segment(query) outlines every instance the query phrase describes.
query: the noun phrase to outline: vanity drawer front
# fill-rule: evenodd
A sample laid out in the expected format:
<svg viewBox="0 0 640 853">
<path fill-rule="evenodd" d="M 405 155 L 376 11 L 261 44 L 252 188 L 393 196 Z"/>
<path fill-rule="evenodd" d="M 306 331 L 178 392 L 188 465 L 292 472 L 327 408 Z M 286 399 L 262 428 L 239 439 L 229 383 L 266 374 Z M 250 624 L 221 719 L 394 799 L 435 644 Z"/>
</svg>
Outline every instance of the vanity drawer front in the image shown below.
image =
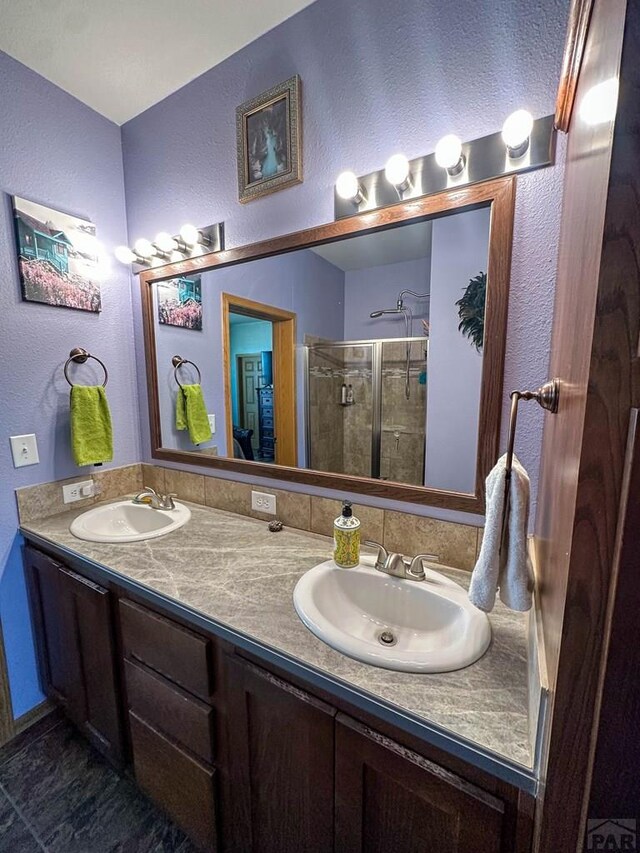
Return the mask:
<svg viewBox="0 0 640 853">
<path fill-rule="evenodd" d="M 212 652 L 210 640 L 185 628 L 170 620 L 126 599 L 120 599 L 121 628 L 125 657 L 135 658 L 202 699 L 209 700 L 213 690 L 213 680 L 211 676 L 211 662 Z"/>
<path fill-rule="evenodd" d="M 130 710 L 153 726 L 181 743 L 197 756 L 210 763 L 214 761 L 213 728 L 214 709 L 210 706 L 192 697 L 180 688 L 173 685 L 165 679 L 142 665 L 130 660 L 125 660 L 125 671 L 128 702 Z"/>
<path fill-rule="evenodd" d="M 151 799 L 169 814 L 201 850 L 215 852 L 217 848 L 215 788 L 215 770 L 203 765 L 142 720 L 131 711 L 129 716 L 135 776 L 138 783 Z"/>
</svg>

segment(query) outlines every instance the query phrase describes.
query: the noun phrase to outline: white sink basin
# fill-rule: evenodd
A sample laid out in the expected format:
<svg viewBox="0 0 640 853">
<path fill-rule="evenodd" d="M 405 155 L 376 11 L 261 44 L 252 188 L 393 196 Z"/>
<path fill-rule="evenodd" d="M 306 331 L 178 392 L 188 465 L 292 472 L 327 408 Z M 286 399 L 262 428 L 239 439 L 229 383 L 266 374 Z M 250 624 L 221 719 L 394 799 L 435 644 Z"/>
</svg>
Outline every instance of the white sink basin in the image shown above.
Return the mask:
<svg viewBox="0 0 640 853">
<path fill-rule="evenodd" d="M 130 500 L 105 505 L 89 510 L 76 518 L 70 525 L 70 532 L 79 539 L 96 542 L 122 543 L 141 541 L 165 535 L 183 526 L 191 518 L 191 511 L 184 505 L 176 502 L 174 510 L 156 510 L 147 505 L 135 504 Z"/>
<path fill-rule="evenodd" d="M 384 668 L 400 671 L 430 673 L 458 670 L 472 664 L 484 654 L 492 640 L 488 617 L 469 602 L 466 591 L 453 581 L 426 567 L 426 581 L 418 582 L 393 578 L 373 568 L 361 565 L 355 569 L 341 569 L 331 560 L 308 571 L 299 580 L 294 591 L 294 606 L 301 620 L 313 633 L 330 646 L 355 659 Z M 393 644 L 387 645 L 380 640 L 382 632 L 390 632 Z"/>
</svg>

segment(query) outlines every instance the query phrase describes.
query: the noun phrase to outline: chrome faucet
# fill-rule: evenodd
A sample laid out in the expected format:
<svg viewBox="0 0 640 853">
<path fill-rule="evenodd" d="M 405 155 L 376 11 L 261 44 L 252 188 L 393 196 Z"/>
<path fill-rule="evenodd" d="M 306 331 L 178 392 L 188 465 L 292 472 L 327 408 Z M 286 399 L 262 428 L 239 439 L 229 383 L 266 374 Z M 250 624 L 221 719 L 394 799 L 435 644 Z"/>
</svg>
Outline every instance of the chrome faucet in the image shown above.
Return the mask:
<svg viewBox="0 0 640 853">
<path fill-rule="evenodd" d="M 131 501 L 135 504 L 143 504 L 148 505 L 154 509 L 171 511 L 175 509 L 175 504 L 173 498 L 177 496 L 174 492 L 166 495 L 159 495 L 152 487 L 147 487 L 135 496 Z"/>
<path fill-rule="evenodd" d="M 364 541 L 364 545 L 377 548 L 378 552 L 375 565 L 376 569 L 389 575 L 398 578 L 416 581 L 424 581 L 426 577 L 423 564 L 424 559 L 433 562 L 439 562 L 439 556 L 431 554 L 419 554 L 412 558 L 408 558 L 399 553 L 393 552 L 389 553 L 381 544 L 374 541 Z"/>
</svg>

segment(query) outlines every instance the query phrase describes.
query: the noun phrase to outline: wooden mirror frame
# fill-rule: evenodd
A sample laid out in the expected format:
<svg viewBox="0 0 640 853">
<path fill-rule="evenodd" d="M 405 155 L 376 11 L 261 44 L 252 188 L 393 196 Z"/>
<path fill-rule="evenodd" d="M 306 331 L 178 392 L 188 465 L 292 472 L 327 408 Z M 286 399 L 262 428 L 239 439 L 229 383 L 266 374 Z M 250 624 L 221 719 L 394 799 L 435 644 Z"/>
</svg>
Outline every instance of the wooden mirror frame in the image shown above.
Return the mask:
<svg viewBox="0 0 640 853">
<path fill-rule="evenodd" d="M 140 277 L 143 316 L 152 457 L 157 460 L 238 473 L 338 491 L 480 514 L 484 513 L 484 485 L 486 476 L 498 458 L 502 401 L 516 178 L 508 176 L 408 201 L 265 241 L 192 258 L 142 271 Z M 478 450 L 474 493 L 463 493 L 378 480 L 368 478 L 181 451 L 162 447 L 156 356 L 155 325 L 151 284 L 169 279 L 307 248 L 351 236 L 379 231 L 387 227 L 435 216 L 457 213 L 491 205 L 485 332 L 479 422 Z"/>
</svg>

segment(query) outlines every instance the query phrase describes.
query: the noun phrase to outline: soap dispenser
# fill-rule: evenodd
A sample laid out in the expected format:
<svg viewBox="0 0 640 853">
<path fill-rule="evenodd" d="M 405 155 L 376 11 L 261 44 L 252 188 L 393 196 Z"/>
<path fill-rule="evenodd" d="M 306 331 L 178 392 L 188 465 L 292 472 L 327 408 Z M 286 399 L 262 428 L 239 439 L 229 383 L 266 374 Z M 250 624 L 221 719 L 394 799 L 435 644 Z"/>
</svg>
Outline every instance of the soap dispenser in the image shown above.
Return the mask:
<svg viewBox="0 0 640 853">
<path fill-rule="evenodd" d="M 360 552 L 360 521 L 353 514 L 351 501 L 344 501 L 341 515 L 334 520 L 334 561 L 339 567 L 346 568 L 358 567 Z"/>
</svg>

